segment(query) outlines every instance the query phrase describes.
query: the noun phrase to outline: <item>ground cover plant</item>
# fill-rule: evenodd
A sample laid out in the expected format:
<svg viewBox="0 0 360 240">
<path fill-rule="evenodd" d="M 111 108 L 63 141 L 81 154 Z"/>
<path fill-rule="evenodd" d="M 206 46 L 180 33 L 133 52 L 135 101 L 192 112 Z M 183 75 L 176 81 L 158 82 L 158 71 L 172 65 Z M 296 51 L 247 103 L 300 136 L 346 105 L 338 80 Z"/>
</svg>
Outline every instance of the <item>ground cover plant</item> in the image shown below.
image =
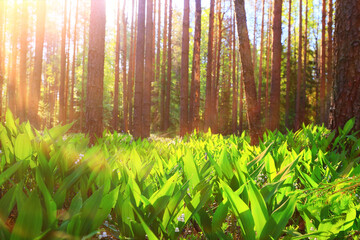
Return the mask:
<svg viewBox="0 0 360 240">
<path fill-rule="evenodd" d="M 325 128 L 311 125 L 303 127 L 295 133 L 267 132 L 258 146 L 251 146 L 248 135 L 224 137 L 220 135 L 197 133 L 187 137 L 170 139 L 153 137 L 142 140 L 134 140 L 131 135 L 105 132 L 95 145 L 90 147 L 88 138 L 81 134 L 67 134 L 72 125 L 59 126 L 39 132 L 26 123 L 21 124 L 7 111 L 6 122 L 0 125 L 1 154 L 0 195 L 0 239 L 89 239 L 93 238 L 120 239 L 359 239 L 360 233 L 360 186 L 360 140 L 350 133 L 355 121 L 350 120 L 337 136 Z"/>
</svg>

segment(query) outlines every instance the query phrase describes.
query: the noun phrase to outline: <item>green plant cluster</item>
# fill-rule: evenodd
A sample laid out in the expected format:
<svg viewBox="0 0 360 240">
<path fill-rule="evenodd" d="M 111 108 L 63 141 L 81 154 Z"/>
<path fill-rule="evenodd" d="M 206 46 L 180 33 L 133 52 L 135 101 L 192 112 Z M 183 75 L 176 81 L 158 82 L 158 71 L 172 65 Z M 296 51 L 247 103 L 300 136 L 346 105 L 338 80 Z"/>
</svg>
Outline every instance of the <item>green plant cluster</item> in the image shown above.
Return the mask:
<svg viewBox="0 0 360 240">
<path fill-rule="evenodd" d="M 360 221 L 360 176 L 359 155 L 360 140 L 350 133 L 354 123 L 352 119 L 337 135 L 321 126 L 305 126 L 296 133 L 267 132 L 259 146 L 251 146 L 246 135 L 225 137 L 211 134 L 196 134 L 183 138 L 168 139 L 153 137 L 147 140 L 133 140 L 129 134 L 105 133 L 95 146 L 89 147 L 88 138 L 81 134 L 66 134 L 71 125 L 59 126 L 40 132 L 32 129 L 29 123 L 20 124 L 7 111 L 6 122 L 0 125 L 1 154 L 0 179 L 0 239 L 90 239 L 94 237 L 112 239 L 276 239 L 359 239 Z"/>
</svg>

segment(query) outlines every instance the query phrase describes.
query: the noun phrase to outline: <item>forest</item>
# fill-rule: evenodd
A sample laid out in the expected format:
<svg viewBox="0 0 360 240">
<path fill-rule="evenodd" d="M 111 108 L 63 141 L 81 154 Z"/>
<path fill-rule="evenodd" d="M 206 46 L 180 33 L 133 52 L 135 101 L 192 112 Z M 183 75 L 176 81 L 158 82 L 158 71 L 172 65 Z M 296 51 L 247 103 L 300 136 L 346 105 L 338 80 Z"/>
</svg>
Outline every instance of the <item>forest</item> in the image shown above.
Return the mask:
<svg viewBox="0 0 360 240">
<path fill-rule="evenodd" d="M 270 239 L 360 239 L 360 0 L 46 0 L 0 0 L 0 239 L 20 240 L 31 239 L 223 239 L 263 240 Z"/>
</svg>

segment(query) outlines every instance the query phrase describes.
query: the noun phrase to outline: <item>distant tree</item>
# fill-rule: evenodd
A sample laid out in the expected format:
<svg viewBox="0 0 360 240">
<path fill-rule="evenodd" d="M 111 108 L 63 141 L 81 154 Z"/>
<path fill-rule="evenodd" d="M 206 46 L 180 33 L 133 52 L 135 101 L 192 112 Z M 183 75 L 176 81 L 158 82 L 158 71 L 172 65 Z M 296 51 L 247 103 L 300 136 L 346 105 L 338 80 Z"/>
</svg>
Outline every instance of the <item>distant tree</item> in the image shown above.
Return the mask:
<svg viewBox="0 0 360 240">
<path fill-rule="evenodd" d="M 191 88 L 190 101 L 189 113 L 190 129 L 192 132 L 195 128 L 199 132 L 199 125 L 200 117 L 199 113 L 200 105 L 200 55 L 201 33 L 201 0 L 196 0 L 195 21 L 194 45 L 193 55 L 192 76 Z"/>
<path fill-rule="evenodd" d="M 171 94 L 172 66 L 172 14 L 173 16 L 172 0 L 169 0 L 169 23 L 168 28 L 169 26 L 168 33 L 168 41 L 167 66 L 167 72 L 166 93 L 165 110 L 164 115 L 164 128 L 165 132 L 170 126 L 170 110 Z"/>
<path fill-rule="evenodd" d="M 301 100 L 301 90 L 303 78 L 302 75 L 303 75 L 302 58 L 302 0 L 300 0 L 299 17 L 299 36 L 298 55 L 298 60 L 297 79 L 296 102 L 296 111 L 295 126 L 295 130 L 298 130 L 301 126 L 302 121 Z"/>
<path fill-rule="evenodd" d="M 132 19 L 131 23 L 130 44 L 130 56 L 129 60 L 128 81 L 128 86 L 127 97 L 128 97 L 127 101 L 128 105 L 129 123 L 129 128 L 130 132 L 133 132 L 133 92 L 134 84 L 135 64 L 136 44 L 136 36 L 137 28 L 136 30 L 137 21 L 138 20 L 134 21 L 135 17 L 135 8 L 136 10 L 135 4 L 135 0 L 133 0 L 132 3 Z"/>
<path fill-rule="evenodd" d="M 5 77 L 5 70 L 4 66 L 5 62 L 4 59 L 5 54 L 3 50 L 5 48 L 3 48 L 5 40 L 3 36 L 4 36 L 4 32 L 5 12 L 5 1 L 0 1 L 0 119 L 2 116 L 2 111 L 3 103 L 2 105 L 3 99 L 3 95 L 2 90 L 3 92 L 3 86 Z"/>
<path fill-rule="evenodd" d="M 66 106 L 65 108 L 66 102 L 66 98 L 65 93 L 66 87 L 65 83 L 66 79 L 66 39 L 67 19 L 67 0 L 65 0 L 64 7 L 64 12 L 63 25 L 61 37 L 61 63 L 60 78 L 59 99 L 59 121 L 64 124 L 65 124 L 66 120 Z"/>
<path fill-rule="evenodd" d="M 265 10 L 265 0 L 262 0 L 262 13 L 261 32 L 260 49 L 259 64 L 259 68 L 258 93 L 258 100 L 260 103 L 261 106 L 262 87 L 262 82 L 263 74 L 262 76 L 263 70 L 263 57 L 264 39 L 264 28 Z"/>
<path fill-rule="evenodd" d="M 29 106 L 28 118 L 33 125 L 39 128 L 39 124 L 38 112 L 40 96 L 41 79 L 42 71 L 43 52 L 44 44 L 45 27 L 46 17 L 46 0 L 42 1 L 37 1 L 36 16 L 36 40 L 35 51 L 34 70 L 32 79 L 30 81 L 30 92 L 28 100 Z"/>
<path fill-rule="evenodd" d="M 335 16 L 336 23 L 335 30 L 335 62 L 334 97 L 334 105 L 332 126 L 333 130 L 344 126 L 349 119 L 355 117 L 356 121 L 354 131 L 360 131 L 360 76 L 359 72 L 360 66 L 360 45 L 359 41 L 360 37 L 360 2 L 357 0 L 349 0 L 347 1 L 336 1 L 335 6 L 336 11 Z"/>
<path fill-rule="evenodd" d="M 126 12 L 125 7 L 126 1 L 124 1 L 123 9 L 122 12 L 123 32 L 123 36 L 122 55 L 122 59 L 123 87 L 123 129 L 126 133 L 129 129 L 128 118 L 128 94 L 127 89 L 128 91 L 127 71 L 127 63 L 126 65 L 127 57 L 127 25 Z"/>
<path fill-rule="evenodd" d="M 189 128 L 188 123 L 189 125 L 188 108 L 188 92 L 189 70 L 189 44 L 190 38 L 189 34 L 190 16 L 190 11 L 189 0 L 184 0 L 183 28 L 182 33 L 182 42 L 181 65 L 181 69 L 180 92 L 180 136 L 184 136 L 188 132 Z"/>
<path fill-rule="evenodd" d="M 236 31 L 235 12 L 231 17 L 232 22 L 231 23 L 231 42 L 232 62 L 232 85 L 233 83 L 232 90 L 232 133 L 236 134 L 237 132 L 237 120 L 238 110 L 237 112 L 238 106 L 238 81 L 236 71 L 237 62 L 236 55 Z"/>
<path fill-rule="evenodd" d="M 19 117 L 20 121 L 21 122 L 25 121 L 26 115 L 26 105 L 27 83 L 27 64 L 28 42 L 28 17 L 29 19 L 28 10 L 28 2 L 24 1 L 22 5 L 21 24 L 20 47 L 20 57 L 19 74 L 20 80 L 18 88 L 19 92 L 18 96 L 17 109 L 17 116 Z"/>
<path fill-rule="evenodd" d="M 86 55 L 87 43 L 87 19 L 84 15 L 83 32 L 83 45 L 82 68 L 82 86 L 81 95 L 80 114 L 80 130 L 82 131 L 84 130 L 84 126 L 85 112 L 84 113 L 85 105 L 85 101 L 86 83 L 86 79 L 85 75 L 86 69 L 85 60 L 87 53 Z"/>
<path fill-rule="evenodd" d="M 326 115 L 325 110 L 326 106 L 325 105 L 326 83 L 326 0 L 322 0 L 322 30 L 321 37 L 322 35 L 321 44 L 321 58 L 320 79 L 320 120 L 322 124 L 323 122 L 324 124 Z"/>
<path fill-rule="evenodd" d="M 165 100 L 166 80 L 166 69 L 167 63 L 166 65 L 167 59 L 167 33 L 168 25 L 167 27 L 168 15 L 168 0 L 165 0 L 164 15 L 163 40 L 162 69 L 161 83 L 160 104 L 160 113 L 161 119 L 160 124 L 160 128 L 163 132 L 165 129 Z"/>
<path fill-rule="evenodd" d="M 12 114 L 16 114 L 16 102 L 17 80 L 16 76 L 17 70 L 17 60 L 18 46 L 17 48 L 18 40 L 18 31 L 17 18 L 18 20 L 17 11 L 18 6 L 17 4 L 17 0 L 15 0 L 14 5 L 12 16 L 13 24 L 12 32 L 11 47 L 12 48 L 11 55 L 11 71 L 9 74 L 8 84 L 7 88 L 8 92 L 8 103 L 9 109 L 14 113 Z"/>
<path fill-rule="evenodd" d="M 262 135 L 262 131 L 260 109 L 260 105 L 258 104 L 254 74 L 254 68 L 253 63 L 251 57 L 251 53 L 249 37 L 246 22 L 246 17 L 244 0 L 234 0 L 237 23 L 238 32 L 239 38 L 239 47 L 241 58 L 242 66 L 244 77 L 244 82 L 246 98 L 247 106 L 247 115 L 249 127 L 249 131 L 251 139 L 251 144 L 257 145 Z"/>
<path fill-rule="evenodd" d="M 118 0 L 117 7 L 116 28 L 116 35 L 115 56 L 115 71 L 114 92 L 113 105 L 112 120 L 112 128 L 116 131 L 118 130 L 119 120 L 119 96 L 120 66 L 120 15 L 120 0 Z"/>
<path fill-rule="evenodd" d="M 292 25 L 291 16 L 292 0 L 289 0 L 288 15 L 288 30 L 287 49 L 287 55 L 286 74 L 286 89 L 285 108 L 285 125 L 289 130 L 290 128 L 290 97 L 291 77 L 291 29 Z"/>
<path fill-rule="evenodd" d="M 105 0 L 92 0 L 91 3 L 90 24 L 89 33 L 89 43 L 88 66 L 87 96 L 86 101 L 86 127 L 87 131 L 90 135 L 91 144 L 95 142 L 96 136 L 100 137 L 103 130 L 103 88 L 104 68 L 105 46 L 105 27 L 106 21 Z"/>
<path fill-rule="evenodd" d="M 327 94 L 326 115 L 326 119 L 325 124 L 328 125 L 329 123 L 329 118 L 330 106 L 331 108 L 333 93 L 332 95 L 333 80 L 334 82 L 333 75 L 333 66 L 334 68 L 333 59 L 333 0 L 329 0 L 328 2 L 329 7 L 328 12 L 329 13 L 328 18 L 328 38 L 327 59 L 327 64 L 328 68 L 327 73 Z"/>
</svg>

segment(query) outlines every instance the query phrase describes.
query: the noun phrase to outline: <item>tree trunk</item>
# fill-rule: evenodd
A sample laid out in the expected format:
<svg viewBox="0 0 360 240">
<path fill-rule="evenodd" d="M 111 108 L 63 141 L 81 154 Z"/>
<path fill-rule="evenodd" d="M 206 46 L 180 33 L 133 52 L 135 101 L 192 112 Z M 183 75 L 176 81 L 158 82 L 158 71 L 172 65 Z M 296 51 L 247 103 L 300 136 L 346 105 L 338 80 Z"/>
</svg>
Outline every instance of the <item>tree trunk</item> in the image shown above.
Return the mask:
<svg viewBox="0 0 360 240">
<path fill-rule="evenodd" d="M 164 128 L 165 122 L 165 99 L 166 79 L 166 71 L 167 51 L 167 31 L 168 9 L 168 0 L 165 0 L 165 8 L 164 21 L 163 44 L 162 69 L 161 88 L 161 92 L 160 111 L 161 115 L 160 128 L 163 132 L 165 130 L 165 126 Z"/>
<path fill-rule="evenodd" d="M 164 129 L 165 131 L 169 128 L 170 124 L 170 106 L 171 98 L 170 100 L 171 94 L 171 85 L 172 65 L 172 16 L 173 12 L 172 5 L 172 0 L 169 0 L 169 20 L 168 41 L 168 50 L 167 59 L 168 57 L 167 64 L 167 73 L 166 94 L 165 110 L 164 119 Z"/>
<path fill-rule="evenodd" d="M 321 123 L 325 123 L 325 114 L 326 116 L 325 110 L 326 106 L 325 105 L 326 82 L 326 36 L 325 38 L 326 30 L 326 23 L 325 25 L 326 19 L 326 0 L 321 1 L 323 5 L 322 12 L 322 29 L 321 58 L 320 87 L 320 117 Z"/>
<path fill-rule="evenodd" d="M 208 131 L 208 128 L 211 127 L 211 111 L 212 105 L 211 107 L 212 102 L 211 97 L 212 86 L 213 56 L 213 45 L 214 29 L 213 31 L 214 25 L 214 14 L 215 0 L 211 0 L 210 5 L 209 27 L 208 48 L 207 64 L 206 77 L 206 93 L 205 104 L 204 125 L 204 132 Z"/>
<path fill-rule="evenodd" d="M 287 50 L 287 56 L 286 75 L 286 92 L 285 111 L 285 124 L 286 128 L 290 129 L 290 111 L 289 113 L 290 107 L 290 96 L 291 76 L 291 12 L 292 2 L 293 1 L 289 0 L 288 25 L 288 31 Z"/>
<path fill-rule="evenodd" d="M 25 1 L 22 6 L 21 28 L 20 45 L 20 56 L 19 75 L 20 79 L 19 86 L 19 93 L 18 98 L 17 115 L 21 121 L 19 122 L 24 122 L 26 117 L 26 105 L 27 83 L 27 63 L 28 41 L 28 17 L 29 19 L 28 12 L 28 3 L 29 2 Z"/>
<path fill-rule="evenodd" d="M 128 123 L 128 95 L 127 90 L 128 88 L 127 83 L 128 85 L 127 78 L 126 70 L 127 46 L 127 21 L 125 13 L 125 7 L 126 1 L 124 1 L 123 9 L 122 13 L 123 31 L 123 48 L 122 53 L 123 53 L 122 57 L 123 85 L 123 129 L 125 133 L 128 132 L 129 128 Z"/>
<path fill-rule="evenodd" d="M 82 66 L 83 64 L 82 73 L 82 84 L 81 97 L 80 116 L 80 131 L 84 131 L 84 124 L 85 114 L 84 109 L 85 101 L 86 81 L 85 72 L 86 70 L 85 63 L 86 49 L 87 42 L 86 39 L 87 33 L 86 29 L 87 25 L 87 20 L 88 19 L 84 18 L 83 41 L 83 47 Z"/>
<path fill-rule="evenodd" d="M 297 79 L 297 85 L 296 104 L 296 113 L 295 126 L 295 130 L 298 130 L 301 126 L 301 118 L 302 120 L 301 111 L 301 95 L 302 79 L 303 81 L 302 74 L 303 70 L 302 65 L 302 0 L 300 0 L 300 4 L 299 15 L 300 18 L 299 23 L 299 36 L 298 55 L 298 60 Z"/>
<path fill-rule="evenodd" d="M 304 62 L 303 71 L 302 78 L 303 76 L 301 88 L 300 105 L 300 121 L 301 123 L 305 122 L 306 118 L 306 93 L 307 73 L 307 56 L 308 36 L 308 0 L 306 0 L 306 4 L 305 23 L 304 42 Z"/>
<path fill-rule="evenodd" d="M 262 0 L 262 15 L 261 32 L 260 48 L 259 73 L 258 90 L 258 100 L 260 105 L 261 105 L 262 87 L 262 80 L 263 62 L 263 51 L 264 45 L 263 47 L 264 35 L 264 30 L 265 6 L 265 0 Z"/>
<path fill-rule="evenodd" d="M 69 9 L 68 22 L 67 27 L 68 25 L 67 32 L 67 38 L 68 38 L 67 42 L 68 42 L 66 54 L 66 68 L 65 87 L 65 122 L 66 124 L 69 120 L 69 93 L 70 87 L 69 89 L 70 77 L 70 58 L 71 38 L 71 19 L 72 1 L 70 1 L 69 6 L 70 4 Z"/>
<path fill-rule="evenodd" d="M 40 96 L 41 79 L 42 71 L 43 49 L 44 44 L 44 40 L 46 13 L 46 1 L 37 1 L 37 7 L 36 12 L 37 16 L 36 25 L 36 38 L 35 53 L 35 57 L 33 77 L 30 82 L 30 89 L 29 87 L 30 92 L 28 100 L 29 106 L 28 118 L 33 126 L 39 128 L 38 119 L 38 111 Z"/>
<path fill-rule="evenodd" d="M 232 102 L 232 132 L 233 134 L 237 134 L 237 118 L 238 112 L 237 114 L 238 102 L 238 82 L 236 76 L 236 67 L 237 63 L 236 56 L 236 40 L 235 15 L 236 14 L 232 15 L 231 32 L 231 37 L 232 37 L 231 41 L 232 45 L 231 44 L 232 60 L 232 85 L 233 83 L 232 90 L 232 95 L 233 93 Z"/>
<path fill-rule="evenodd" d="M 66 102 L 65 97 L 65 91 L 66 65 L 66 39 L 67 19 L 67 0 L 65 0 L 64 11 L 64 16 L 61 41 L 61 64 L 60 79 L 59 100 L 59 119 L 60 123 L 65 124 L 66 118 L 65 106 Z"/>
<path fill-rule="evenodd" d="M 251 144 L 256 145 L 259 143 L 259 140 L 262 136 L 262 132 L 260 110 L 260 105 L 258 104 L 256 90 L 254 74 L 254 69 L 251 57 L 251 53 L 250 44 L 246 22 L 246 17 L 244 0 L 234 0 L 235 5 L 235 9 L 237 21 L 237 25 L 239 37 L 240 51 L 242 66 L 244 77 L 244 82 L 246 98 L 247 105 L 249 130 L 251 139 Z"/>
<path fill-rule="evenodd" d="M 243 81 L 244 83 L 243 74 L 243 69 L 241 69 L 240 84 L 240 95 L 239 97 L 240 101 L 239 106 L 239 134 L 241 135 L 243 131 L 243 95 L 244 97 L 243 92 Z"/>
<path fill-rule="evenodd" d="M 183 19 L 182 42 L 181 65 L 180 95 L 180 137 L 184 136 L 188 132 L 189 128 L 188 123 L 189 125 L 188 108 L 188 98 L 189 64 L 189 43 L 190 39 L 189 32 L 190 11 L 189 0 L 184 0 L 184 12 Z"/>
<path fill-rule="evenodd" d="M 9 75 L 9 80 L 7 88 L 8 92 L 8 99 L 9 103 L 8 105 L 13 114 L 16 116 L 16 93 L 17 79 L 16 75 L 17 69 L 17 54 L 18 50 L 17 46 L 18 40 L 17 16 L 17 1 L 15 1 L 14 5 L 13 16 L 12 21 L 13 19 L 12 42 L 11 65 L 11 71 Z"/>
<path fill-rule="evenodd" d="M 328 27 L 328 47 L 327 51 L 328 53 L 327 64 L 328 68 L 327 81 L 327 97 L 326 116 L 326 120 L 325 124 L 328 125 L 329 123 L 329 116 L 331 105 L 333 105 L 332 87 L 333 85 L 333 66 L 334 68 L 333 61 L 333 11 L 333 0 L 329 0 L 329 6 Z"/>
<path fill-rule="evenodd" d="M 96 137 L 101 137 L 103 129 L 103 88 L 104 68 L 105 46 L 105 27 L 106 21 L 105 0 L 92 0 L 91 3 L 90 26 L 89 31 L 89 43 L 88 66 L 87 96 L 86 101 L 86 125 L 87 131 L 90 135 L 90 142 L 94 144 Z"/>
<path fill-rule="evenodd" d="M 274 130 L 279 128 L 280 118 L 280 93 L 281 71 L 281 55 L 282 51 L 281 38 L 282 31 L 281 30 L 281 24 L 282 4 L 282 0 L 275 0 L 274 3 L 273 26 L 273 39 L 272 62 L 272 79 L 271 83 L 270 104 L 270 130 L 274 131 Z"/>
<path fill-rule="evenodd" d="M 273 19 L 271 17 L 273 6 L 272 2 L 270 1 L 271 2 L 270 4 L 271 6 L 268 11 L 268 18 L 269 16 L 268 23 L 268 30 L 267 45 L 267 49 L 266 72 L 266 77 L 265 96 L 265 102 L 264 106 L 265 110 L 265 118 L 266 128 L 269 129 L 270 127 L 269 108 L 269 91 L 270 75 L 271 77 L 270 72 L 269 67 L 270 69 L 271 53 L 271 48 L 272 50 L 271 41 L 271 37 L 272 35 L 270 26 L 272 25 L 271 19 Z"/>
<path fill-rule="evenodd" d="M 190 129 L 192 132 L 195 128 L 198 133 L 199 129 L 200 115 L 199 116 L 200 104 L 200 55 L 201 33 L 201 0 L 196 0 L 195 24 L 194 45 L 193 55 L 192 78 L 191 86 L 190 107 L 189 111 L 190 125 Z"/>
<path fill-rule="evenodd" d="M 156 104 L 159 110 L 160 109 L 161 109 L 160 93 L 161 91 L 161 68 L 160 70 L 161 62 L 161 0 L 158 0 L 158 19 L 157 30 L 157 34 L 156 61 L 156 72 L 155 70 L 156 75 L 155 78 L 157 82 L 157 86 L 155 89 L 155 94 Z M 155 114 L 155 118 L 158 119 L 161 115 L 158 114 L 162 111 L 156 111 Z"/>
<path fill-rule="evenodd" d="M 74 92 L 76 80 L 76 61 L 77 41 L 77 30 L 78 18 L 79 4 L 79 0 L 77 0 L 76 3 L 75 23 L 74 26 L 74 38 L 73 43 L 74 43 L 73 47 L 73 51 L 72 70 L 70 96 L 70 101 L 69 118 L 70 122 L 74 121 L 75 120 L 74 117 L 75 112 L 74 105 Z"/>
<path fill-rule="evenodd" d="M 136 57 L 135 72 L 135 85 L 134 108 L 134 121 L 133 136 L 136 138 L 140 138 L 142 135 L 142 126 L 143 108 L 142 110 L 143 104 L 143 96 L 144 74 L 145 42 L 145 16 L 146 0 L 139 0 L 138 7 L 137 33 L 136 48 L 136 52 L 135 59 Z"/>
<path fill-rule="evenodd" d="M 334 118 L 332 122 L 332 128 L 337 129 L 344 126 L 349 119 L 355 117 L 355 126 L 352 131 L 360 131 L 360 46 L 360 2 L 357 0 L 349 0 L 347 1 L 336 1 L 335 6 L 336 11 L 335 18 L 336 25 L 335 30 L 335 66 L 334 99 Z"/>
<path fill-rule="evenodd" d="M 146 24 L 146 41 L 145 64 L 145 72 L 146 72 L 144 81 L 143 90 L 143 107 L 142 111 L 143 117 L 142 137 L 145 138 L 150 137 L 151 113 L 151 84 L 153 80 L 153 0 L 147 0 L 147 11 L 146 15 L 147 19 Z"/>
<path fill-rule="evenodd" d="M 116 36 L 115 57 L 115 71 L 114 92 L 113 106 L 112 119 L 112 127 L 114 131 L 118 131 L 119 119 L 119 91 L 120 71 L 120 31 L 121 33 L 120 26 L 120 0 L 118 0 L 117 7 L 116 29 Z"/>
<path fill-rule="evenodd" d="M 128 102 L 129 124 L 129 128 L 130 132 L 133 132 L 133 95 L 134 75 L 135 61 L 136 45 L 135 41 L 136 37 L 136 33 L 137 29 L 136 30 L 137 20 L 134 25 L 135 11 L 136 7 L 135 6 L 135 1 L 133 0 L 132 3 L 132 17 L 131 30 L 130 51 L 129 67 L 128 80 Z"/>
<path fill-rule="evenodd" d="M 0 120 L 2 119 L 3 95 L 2 93 L 3 89 L 4 78 L 5 72 L 4 63 L 5 65 L 4 57 L 5 59 L 5 54 L 4 50 L 3 45 L 5 38 L 3 37 L 4 35 L 5 29 L 4 25 L 5 21 L 5 11 L 6 13 L 5 7 L 5 3 L 4 1 L 0 1 Z"/>
</svg>

